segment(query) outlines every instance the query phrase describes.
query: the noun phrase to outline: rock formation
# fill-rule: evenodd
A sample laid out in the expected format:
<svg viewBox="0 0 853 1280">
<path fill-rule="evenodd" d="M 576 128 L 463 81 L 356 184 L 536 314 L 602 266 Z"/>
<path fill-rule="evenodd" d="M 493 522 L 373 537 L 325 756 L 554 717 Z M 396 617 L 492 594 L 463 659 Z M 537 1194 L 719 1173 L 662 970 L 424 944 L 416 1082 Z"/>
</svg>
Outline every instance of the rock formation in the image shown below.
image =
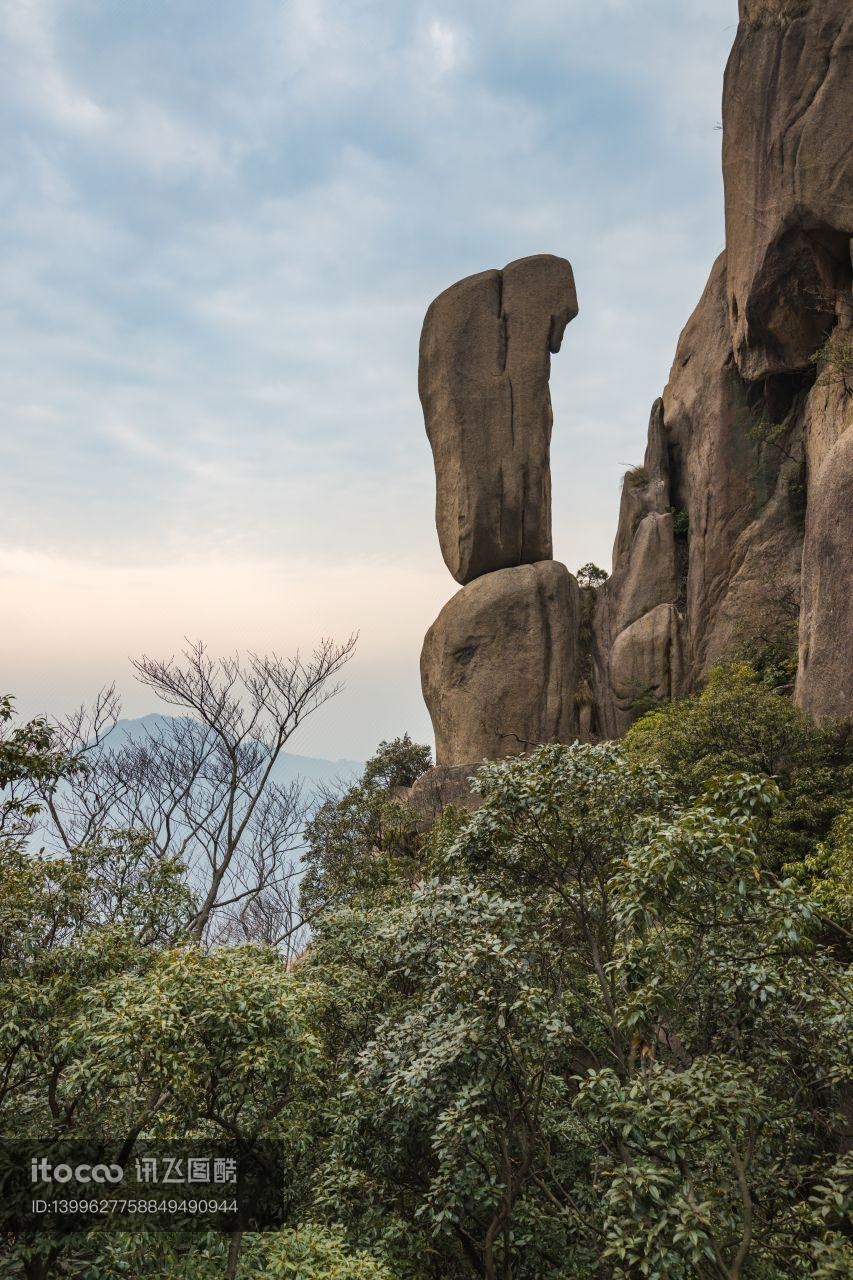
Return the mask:
<svg viewBox="0 0 853 1280">
<path fill-rule="evenodd" d="M 741 0 L 738 33 L 726 73 L 723 110 L 727 246 L 679 343 L 668 385 L 653 412 L 645 464 L 626 476 L 611 579 L 599 593 L 594 626 L 595 726 L 602 736 L 617 736 L 651 703 L 697 688 L 715 661 L 733 655 L 751 635 L 785 625 L 802 603 L 797 701 L 815 718 L 853 717 L 853 490 L 850 485 L 853 450 L 853 307 L 850 247 L 853 234 L 853 154 L 849 143 L 853 107 L 853 11 L 848 0 Z"/>
<path fill-rule="evenodd" d="M 422 688 L 435 729 L 437 761 L 447 764 L 501 757 L 544 742 L 571 741 L 575 723 L 574 702 L 579 604 L 577 583 L 562 563 L 546 561 L 497 571 L 467 584 L 446 604 L 426 636 L 421 659 Z"/>
<path fill-rule="evenodd" d="M 805 368 L 834 325 L 837 293 L 850 282 L 849 246 L 853 173 L 850 155 L 853 65 L 853 11 L 848 0 L 740 0 L 741 21 L 726 73 L 723 100 L 723 153 L 727 246 L 727 297 L 734 357 L 740 374 L 748 383 Z"/>
<path fill-rule="evenodd" d="M 565 327 L 578 312 L 572 268 L 564 259 L 543 255 L 512 262 L 501 271 L 486 271 L 456 283 L 436 298 L 427 311 L 420 343 L 419 390 L 436 470 L 436 521 L 443 557 L 454 578 L 463 585 L 488 572 L 552 558 L 551 521 L 550 447 L 552 414 L 549 390 L 550 355 L 559 351 Z"/>
<path fill-rule="evenodd" d="M 644 462 L 625 476 L 610 580 L 581 592 L 565 569 L 551 561 L 549 446 L 552 419 L 548 387 L 549 361 L 577 307 L 570 265 L 553 257 L 530 258 L 462 281 L 438 297 L 427 313 L 421 344 L 420 391 L 437 474 L 437 524 L 444 558 L 462 587 L 427 635 L 422 662 L 423 688 L 436 730 L 438 761 L 458 792 L 460 765 L 545 741 L 618 736 L 647 708 L 699 688 L 712 666 L 773 635 L 800 641 L 795 700 L 815 720 L 853 719 L 853 11 L 850 0 L 739 0 L 739 28 L 725 76 L 723 161 L 727 244 L 679 341 L 667 387 L 652 409 Z"/>
<path fill-rule="evenodd" d="M 578 312 L 572 269 L 566 260 L 542 254 L 464 279 L 441 294 L 426 312 L 420 347 L 419 389 L 436 471 L 436 520 L 442 552 L 452 574 L 463 586 L 442 611 L 426 637 L 421 661 L 422 685 L 435 730 L 437 764 L 444 769 L 510 754 L 541 742 L 571 740 L 576 718 L 574 703 L 579 615 L 577 584 L 564 566 L 552 561 L 550 463 L 552 413 L 548 382 L 551 355 L 559 350 L 566 325 Z"/>
</svg>

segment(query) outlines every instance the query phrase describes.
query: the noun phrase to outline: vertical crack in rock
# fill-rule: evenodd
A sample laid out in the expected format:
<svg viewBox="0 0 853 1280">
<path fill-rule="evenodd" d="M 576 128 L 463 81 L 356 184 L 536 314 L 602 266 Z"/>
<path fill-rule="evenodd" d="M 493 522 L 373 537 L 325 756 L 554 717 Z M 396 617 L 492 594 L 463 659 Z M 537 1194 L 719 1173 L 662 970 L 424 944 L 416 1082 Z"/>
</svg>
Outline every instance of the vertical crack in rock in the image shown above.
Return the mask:
<svg viewBox="0 0 853 1280">
<path fill-rule="evenodd" d="M 578 309 L 571 265 L 564 259 L 542 254 L 461 280 L 438 296 L 427 310 L 420 341 L 419 390 L 436 471 L 436 521 L 442 553 L 453 577 L 462 585 L 487 572 L 551 558 L 550 435 L 540 425 L 550 414 L 550 354 Z"/>
</svg>

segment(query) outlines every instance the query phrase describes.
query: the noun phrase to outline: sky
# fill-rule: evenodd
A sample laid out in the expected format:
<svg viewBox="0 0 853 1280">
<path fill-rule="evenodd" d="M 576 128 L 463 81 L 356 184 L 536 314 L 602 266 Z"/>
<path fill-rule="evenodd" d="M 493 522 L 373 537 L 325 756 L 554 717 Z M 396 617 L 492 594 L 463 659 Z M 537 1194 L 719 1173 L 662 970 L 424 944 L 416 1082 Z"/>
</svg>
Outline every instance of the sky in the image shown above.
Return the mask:
<svg viewBox="0 0 853 1280">
<path fill-rule="evenodd" d="M 554 554 L 573 570 L 590 559 L 609 568 L 623 470 L 642 459 L 649 409 L 664 387 L 677 341 L 723 243 L 720 106 L 723 67 L 736 30 L 737 0 L 239 0 L 1 0 L 0 38 L 0 682 L 25 714 L 61 715 L 115 680 L 128 717 L 158 709 L 133 678 L 129 657 L 177 653 L 186 639 L 203 639 L 214 652 L 307 650 L 322 635 L 360 634 L 343 692 L 300 729 L 291 746 L 305 755 L 366 759 L 380 741 L 404 732 L 432 741 L 417 672 L 422 635 L 457 587 L 443 565 L 434 529 L 434 473 L 417 395 L 417 338 L 432 297 L 460 277 L 530 254 L 550 252 L 572 260 L 581 308 L 552 367 Z"/>
</svg>

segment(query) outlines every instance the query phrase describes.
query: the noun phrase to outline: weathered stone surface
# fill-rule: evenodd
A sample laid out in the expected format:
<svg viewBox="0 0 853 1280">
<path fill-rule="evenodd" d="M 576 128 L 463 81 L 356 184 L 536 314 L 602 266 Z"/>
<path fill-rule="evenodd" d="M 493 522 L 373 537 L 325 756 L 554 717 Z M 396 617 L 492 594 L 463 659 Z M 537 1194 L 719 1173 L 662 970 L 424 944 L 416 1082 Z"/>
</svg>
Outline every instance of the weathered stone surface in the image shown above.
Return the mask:
<svg viewBox="0 0 853 1280">
<path fill-rule="evenodd" d="M 614 573 L 623 566 L 630 552 L 639 525 L 649 513 L 664 514 L 670 510 L 670 474 L 667 439 L 663 418 L 663 400 L 658 399 L 651 410 L 645 458 L 639 472 L 628 473 L 623 482 L 617 531 L 612 558 Z"/>
<path fill-rule="evenodd" d="M 810 485 L 803 561 L 799 664 L 796 699 L 802 709 L 821 723 L 836 719 L 853 719 L 853 423 L 828 451 L 815 483 Z"/>
<path fill-rule="evenodd" d="M 800 500 L 792 501 L 792 493 L 800 483 L 800 467 L 789 463 L 783 468 L 774 494 L 752 522 L 745 528 L 732 549 L 727 584 L 704 640 L 702 668 L 692 678 L 688 688 L 695 688 L 715 663 L 730 660 L 743 651 L 745 645 L 759 645 L 772 635 L 795 634 L 794 622 L 799 604 L 802 539 L 801 521 L 797 509 Z"/>
<path fill-rule="evenodd" d="M 551 354 L 559 351 L 565 327 L 578 312 L 572 268 L 564 259 L 542 254 L 511 263 L 501 271 L 487 271 L 458 282 L 436 298 L 427 311 L 420 342 L 419 389 L 437 477 L 436 520 L 443 557 L 455 579 L 463 584 L 494 570 L 550 559 L 552 553 L 550 466 L 552 411 L 548 384 Z"/>
<path fill-rule="evenodd" d="M 422 688 L 435 730 L 437 765 L 445 766 L 506 756 L 544 742 L 571 741 L 575 734 L 575 694 L 579 607 L 577 582 L 562 564 L 548 561 L 496 571 L 467 585 L 452 597 L 426 635 L 421 660 Z"/>
<path fill-rule="evenodd" d="M 678 612 L 673 604 L 661 604 L 619 634 L 614 644 L 610 660 L 610 677 L 621 722 L 619 731 L 626 729 L 639 710 L 646 709 L 656 701 L 668 701 L 674 697 L 680 685 L 680 648 Z"/>
<path fill-rule="evenodd" d="M 853 578 L 853 534 L 846 513 L 853 509 L 847 442 L 849 394 L 823 377 L 813 389 L 815 352 L 853 327 L 851 236 L 853 232 L 853 154 L 849 136 L 853 111 L 853 8 L 848 0 L 740 0 L 740 24 L 724 81 L 724 160 L 727 244 L 682 335 L 660 409 L 652 413 L 646 467 L 625 482 L 611 579 L 599 593 L 594 621 L 595 721 L 607 736 L 622 732 L 645 685 L 651 698 L 697 689 L 713 664 L 735 655 L 744 641 L 790 625 L 802 596 L 798 701 L 818 718 L 853 713 L 848 636 Z M 674 567 L 669 538 L 657 539 L 664 512 L 672 509 L 677 530 Z M 661 664 L 672 663 L 668 681 Z"/>
<path fill-rule="evenodd" d="M 724 133 L 723 144 L 728 265 L 727 292 L 735 359 L 743 376 L 750 382 L 777 373 L 805 367 L 834 321 L 836 293 L 850 288 L 850 237 L 853 232 L 853 161 L 850 144 L 853 109 L 853 7 L 848 0 L 740 0 L 741 21 L 726 73 L 723 102 Z"/>
<path fill-rule="evenodd" d="M 641 521 L 634 538 L 620 595 L 616 620 L 617 631 L 621 631 L 663 602 L 675 602 L 677 595 L 675 544 L 672 514 L 650 513 Z"/>
<path fill-rule="evenodd" d="M 775 482 L 772 477 L 764 478 L 749 431 L 763 411 L 763 406 L 749 404 L 747 389 L 733 361 L 726 297 L 727 261 L 724 254 L 716 261 L 702 298 L 681 335 L 663 399 L 664 420 L 673 471 L 672 507 L 684 512 L 689 530 L 687 575 L 683 603 L 687 621 L 684 638 L 685 677 L 690 688 L 706 674 L 716 620 L 732 577 L 732 558 L 738 540 L 754 519 Z M 779 468 L 775 452 L 767 465 Z"/>
<path fill-rule="evenodd" d="M 469 811 L 477 809 L 482 803 L 482 798 L 476 787 L 475 779 L 480 762 L 471 764 L 437 767 L 426 770 L 409 789 L 402 789 L 398 799 L 419 816 L 424 828 L 428 829 L 449 805 Z"/>
<path fill-rule="evenodd" d="M 595 618 L 596 717 L 600 734 L 616 737 L 654 697 L 677 696 L 698 687 L 715 661 L 732 655 L 755 628 L 756 621 L 786 607 L 796 594 L 803 533 L 796 500 L 807 388 L 796 379 L 773 378 L 753 389 L 744 382 L 733 359 L 726 301 L 726 255 L 716 263 L 702 298 L 681 336 L 664 398 L 653 410 L 644 469 L 626 477 L 611 578 L 599 594 Z M 655 665 L 665 651 L 663 615 L 639 628 L 645 612 L 666 604 L 674 605 L 679 615 L 678 644 L 669 650 L 677 662 L 668 684 Z M 759 425 L 770 411 L 781 420 L 771 445 L 761 443 Z M 635 661 L 627 655 L 631 644 L 644 648 Z M 631 681 L 638 690 L 645 680 L 645 689 L 628 696 Z M 679 538 L 668 538 L 677 520 Z"/>
<path fill-rule="evenodd" d="M 593 736 L 618 737 L 648 702 L 649 692 L 622 697 L 615 691 L 611 659 L 618 638 L 630 625 L 660 605 L 675 603 L 678 590 L 676 553 L 671 506 L 671 468 L 663 412 L 663 400 L 657 400 L 651 411 L 644 465 L 626 475 L 623 484 L 618 527 L 613 550 L 612 576 L 597 593 L 592 630 L 594 705 L 589 720 Z M 641 629 L 631 634 L 639 638 L 644 634 Z M 667 683 L 666 696 L 671 692 Z"/>
</svg>

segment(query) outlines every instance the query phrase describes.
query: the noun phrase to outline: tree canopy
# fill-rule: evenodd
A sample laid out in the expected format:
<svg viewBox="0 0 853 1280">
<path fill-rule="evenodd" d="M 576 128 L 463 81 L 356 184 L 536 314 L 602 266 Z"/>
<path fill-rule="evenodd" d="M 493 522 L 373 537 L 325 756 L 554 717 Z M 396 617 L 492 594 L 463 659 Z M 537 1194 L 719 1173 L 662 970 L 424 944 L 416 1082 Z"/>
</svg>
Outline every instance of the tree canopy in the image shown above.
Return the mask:
<svg viewBox="0 0 853 1280">
<path fill-rule="evenodd" d="M 9 809 L 0 841 L 0 1124 L 5 1137 L 99 1131 L 124 1145 L 155 1136 L 228 1133 L 283 1142 L 282 1229 L 260 1234 L 82 1232 L 63 1239 L 7 1233 L 0 1275 L 29 1277 L 253 1277 L 343 1280 L 742 1280 L 835 1279 L 853 1273 L 851 886 L 850 768 L 844 735 L 814 729 L 746 668 L 719 673 L 701 696 L 647 716 L 622 744 L 548 746 L 480 768 L 478 810 L 447 809 L 433 825 L 407 803 L 407 789 L 429 765 L 429 752 L 406 737 L 382 744 L 358 783 L 322 797 L 307 825 L 301 912 L 313 931 L 299 956 L 260 937 L 228 945 L 184 927 L 197 914 L 198 884 L 144 829 L 98 828 L 97 838 L 47 853 L 31 843 L 31 815 Z M 21 794 L 60 784 L 80 764 L 43 723 L 16 729 L 5 757 Z"/>
</svg>

